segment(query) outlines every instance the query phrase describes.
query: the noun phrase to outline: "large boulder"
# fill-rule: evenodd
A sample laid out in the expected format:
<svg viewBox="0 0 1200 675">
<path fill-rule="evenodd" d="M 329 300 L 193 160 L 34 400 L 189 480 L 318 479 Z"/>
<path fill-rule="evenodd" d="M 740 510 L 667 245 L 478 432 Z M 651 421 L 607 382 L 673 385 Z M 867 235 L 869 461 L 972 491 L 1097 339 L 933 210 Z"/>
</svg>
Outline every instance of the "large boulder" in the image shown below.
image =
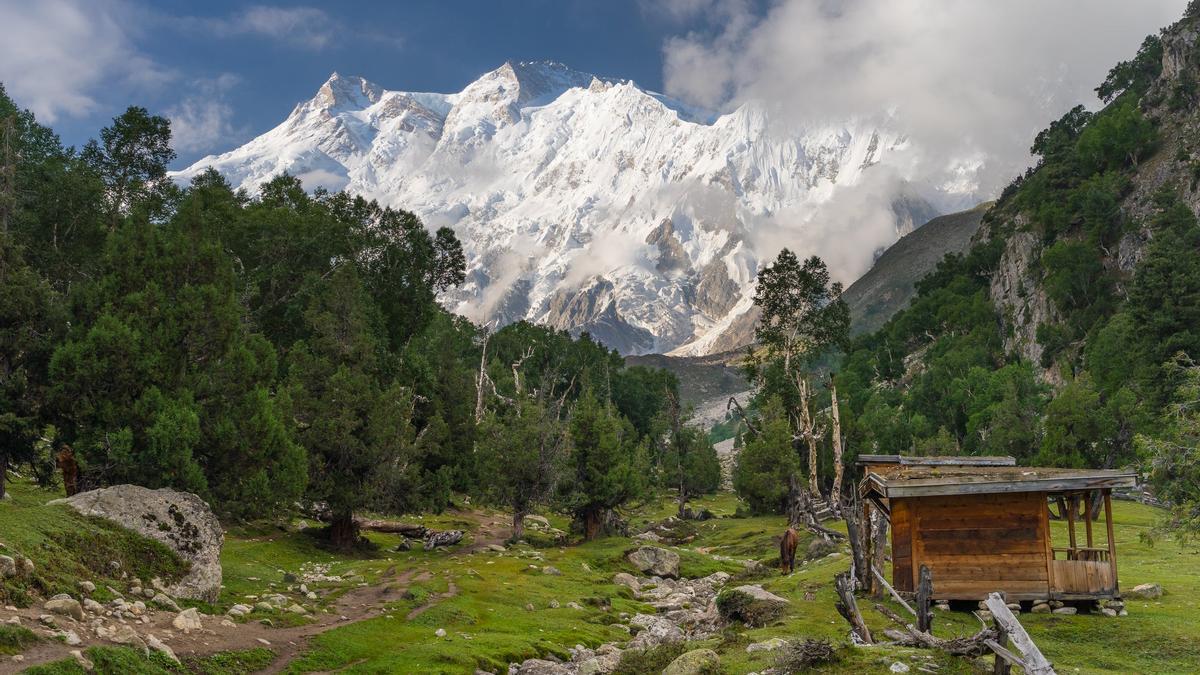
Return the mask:
<svg viewBox="0 0 1200 675">
<path fill-rule="evenodd" d="M 6 555 L 0 555 L 0 579 L 2 579 L 16 576 L 18 572 L 17 564 L 14 558 Z"/>
<path fill-rule="evenodd" d="M 77 621 L 82 621 L 84 617 L 82 606 L 77 600 L 69 597 L 55 596 L 44 604 L 45 610 L 53 614 L 73 617 Z"/>
<path fill-rule="evenodd" d="M 710 649 L 698 649 L 682 654 L 673 661 L 662 671 L 662 675 L 702 675 L 703 673 L 715 671 L 719 665 L 719 657 L 716 652 Z"/>
<path fill-rule="evenodd" d="M 678 578 L 680 559 L 678 554 L 665 549 L 647 546 L 643 546 L 628 554 L 627 558 L 641 572 L 655 576 L 667 578 Z"/>
<path fill-rule="evenodd" d="M 85 515 L 101 517 L 115 522 L 139 534 L 162 542 L 190 564 L 190 570 L 180 581 L 166 588 L 171 596 L 215 602 L 219 594 L 222 577 L 220 557 L 224 536 L 220 523 L 207 504 L 194 494 L 167 489 L 152 490 L 134 485 L 120 485 L 86 492 L 52 502 L 65 504 Z"/>
<path fill-rule="evenodd" d="M 722 617 L 729 621 L 738 620 L 750 626 L 760 627 L 768 625 L 781 617 L 788 603 L 786 599 L 775 595 L 756 585 L 744 585 L 731 589 L 727 589 L 718 595 L 716 603 Z"/>
</svg>

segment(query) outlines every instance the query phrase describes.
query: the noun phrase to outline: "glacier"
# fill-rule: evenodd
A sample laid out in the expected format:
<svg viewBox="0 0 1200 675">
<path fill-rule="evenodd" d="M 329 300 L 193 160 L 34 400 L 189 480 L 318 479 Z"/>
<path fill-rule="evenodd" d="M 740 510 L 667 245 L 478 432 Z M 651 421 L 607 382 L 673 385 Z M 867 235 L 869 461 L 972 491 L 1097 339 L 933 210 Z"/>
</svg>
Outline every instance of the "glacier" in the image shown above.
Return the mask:
<svg viewBox="0 0 1200 675">
<path fill-rule="evenodd" d="M 312 99 L 299 103 L 281 124 L 234 150 L 202 158 L 171 177 L 182 184 L 212 166 L 237 187 L 252 191 L 284 171 L 295 176 L 309 189 L 344 190 L 416 213 L 430 228 L 450 226 L 463 242 L 467 260 L 466 283 L 441 298 L 447 308 L 480 323 L 497 326 L 524 319 L 591 336 L 624 354 L 659 353 L 699 355 L 736 348 L 751 340 L 756 270 L 786 244 L 804 255 L 840 250 L 828 259 L 834 276 L 848 283 L 861 274 L 884 247 L 929 218 L 977 201 L 970 167 L 952 163 L 932 178 L 912 176 L 909 140 L 887 124 L 860 120 L 802 125 L 762 103 L 748 102 L 724 113 L 702 110 L 625 80 L 594 76 L 554 62 L 508 62 L 452 94 L 390 91 L 362 78 L 332 74 Z M 864 203 L 879 207 L 864 214 Z"/>
</svg>

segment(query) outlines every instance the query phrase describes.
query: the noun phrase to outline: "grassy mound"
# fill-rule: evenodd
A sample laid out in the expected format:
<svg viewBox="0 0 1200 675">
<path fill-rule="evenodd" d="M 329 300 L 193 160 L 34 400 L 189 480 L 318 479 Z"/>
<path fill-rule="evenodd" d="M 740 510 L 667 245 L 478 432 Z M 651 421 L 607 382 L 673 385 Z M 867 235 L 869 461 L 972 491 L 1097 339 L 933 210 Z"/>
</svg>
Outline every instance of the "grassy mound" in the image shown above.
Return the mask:
<svg viewBox="0 0 1200 675">
<path fill-rule="evenodd" d="M 85 651 L 85 657 L 94 664 L 93 675 L 244 675 L 262 670 L 271 664 L 276 655 L 271 651 L 263 648 L 232 652 L 225 652 L 202 658 L 185 658 L 182 664 L 174 662 L 159 652 L 145 652 L 125 647 L 93 647 Z M 73 659 L 64 659 L 26 669 L 26 675 L 83 675 L 88 672 Z"/>
<path fill-rule="evenodd" d="M 104 588 L 110 582 L 119 579 L 122 573 L 145 580 L 158 577 L 168 584 L 180 578 L 187 572 L 187 563 L 162 543 L 139 535 L 116 524 L 99 518 L 86 517 L 65 506 L 45 503 L 62 495 L 19 482 L 8 486 L 13 499 L 0 502 L 0 542 L 5 546 L 4 555 L 29 557 L 36 564 L 32 575 L 14 577 L 0 581 L 0 605 L 30 606 L 38 597 L 48 597 L 58 593 L 76 593 L 78 581 L 91 581 L 98 586 L 97 599 L 106 599 Z"/>
</svg>

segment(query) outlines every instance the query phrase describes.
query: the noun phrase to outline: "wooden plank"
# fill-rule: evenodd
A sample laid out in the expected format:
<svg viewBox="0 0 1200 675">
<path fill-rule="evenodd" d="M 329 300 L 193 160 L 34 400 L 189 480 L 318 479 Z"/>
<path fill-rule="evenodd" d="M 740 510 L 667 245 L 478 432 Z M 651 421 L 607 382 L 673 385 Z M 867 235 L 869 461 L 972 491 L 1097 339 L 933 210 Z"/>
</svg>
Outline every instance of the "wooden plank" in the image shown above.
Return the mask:
<svg viewBox="0 0 1200 675">
<path fill-rule="evenodd" d="M 1032 525 L 1028 527 L 978 528 L 931 530 L 920 529 L 920 536 L 925 544 L 936 541 L 955 541 L 960 542 L 967 540 L 982 542 L 992 541 L 1000 543 L 1018 541 L 1032 541 L 1041 544 L 1037 525 Z"/>
<path fill-rule="evenodd" d="M 1091 493 L 1086 493 L 1083 498 L 1085 505 L 1085 517 L 1086 545 L 1090 548 L 1094 546 L 1092 522 L 1093 518 L 1093 514 Z"/>
<path fill-rule="evenodd" d="M 1067 503 L 1068 509 L 1067 516 L 1069 539 L 1069 545 L 1073 550 L 1077 545 L 1075 527 L 1075 515 L 1077 504 L 1077 498 L 1074 494 L 1068 497 Z"/>
<path fill-rule="evenodd" d="M 984 640 L 984 644 L 988 646 L 997 656 L 993 671 L 994 675 L 1007 675 L 1012 672 L 1010 666 L 1014 665 L 1023 669 L 1026 667 L 1023 660 L 1004 647 L 1003 642 L 1007 642 L 1007 634 L 999 631 L 1002 637 L 1002 641 L 988 639 Z"/>
<path fill-rule="evenodd" d="M 1043 655 L 1016 618 L 1007 607 L 1004 599 L 997 593 L 990 593 L 986 601 L 987 605 L 997 623 L 1002 626 L 1016 648 L 1021 653 L 1024 664 L 1023 668 L 1028 675 L 1054 675 L 1055 672 L 1049 660 Z"/>
<path fill-rule="evenodd" d="M 957 599 L 985 598 L 987 594 L 996 590 L 998 586 L 997 582 L 985 579 L 974 581 L 939 581 L 935 590 L 935 597 Z M 1049 591 L 1045 581 L 1008 581 L 1003 583 L 1002 587 L 1010 596 L 1035 597 L 1045 597 Z"/>
<path fill-rule="evenodd" d="M 931 632 L 933 619 L 931 605 L 932 589 L 933 585 L 931 572 L 926 565 L 921 565 L 919 569 L 919 578 L 916 599 L 917 623 L 918 630 L 924 632 Z"/>
<path fill-rule="evenodd" d="M 917 612 L 907 603 L 885 579 L 878 569 L 873 566 L 872 568 L 872 572 L 876 578 L 892 596 L 892 597 L 915 617 L 917 616 Z"/>
<path fill-rule="evenodd" d="M 1009 529 L 1038 528 L 1040 524 L 1040 513 L 1010 513 L 1001 515 L 994 513 L 984 513 L 965 515 L 940 514 L 929 516 L 922 515 L 919 521 L 919 527 L 924 532 L 946 530 L 985 529 Z"/>
<path fill-rule="evenodd" d="M 921 541 L 920 548 L 928 554 L 947 555 L 980 555 L 1003 554 L 1040 554 L 1045 545 L 1035 539 L 1011 540 L 990 540 L 941 540 Z M 919 562 L 924 558 L 919 555 L 914 555 L 914 559 Z"/>
<path fill-rule="evenodd" d="M 1046 569 L 1048 590 L 1054 588 L 1055 582 L 1052 563 L 1053 559 L 1052 543 L 1049 524 L 1049 507 L 1047 497 L 1039 494 L 1038 499 L 1040 503 L 1040 521 L 1039 525 L 1040 531 L 1040 537 L 1044 543 L 1043 563 Z"/>
<path fill-rule="evenodd" d="M 1018 581 L 1037 581 L 1048 582 L 1048 577 L 1046 568 L 1039 565 L 1017 566 L 1008 566 L 1001 564 L 986 566 L 971 565 L 967 566 L 960 566 L 951 564 L 941 565 L 934 563 L 929 568 L 935 573 L 939 583 L 946 581 L 967 581 L 979 579 L 989 579 L 997 582 Z"/>
</svg>

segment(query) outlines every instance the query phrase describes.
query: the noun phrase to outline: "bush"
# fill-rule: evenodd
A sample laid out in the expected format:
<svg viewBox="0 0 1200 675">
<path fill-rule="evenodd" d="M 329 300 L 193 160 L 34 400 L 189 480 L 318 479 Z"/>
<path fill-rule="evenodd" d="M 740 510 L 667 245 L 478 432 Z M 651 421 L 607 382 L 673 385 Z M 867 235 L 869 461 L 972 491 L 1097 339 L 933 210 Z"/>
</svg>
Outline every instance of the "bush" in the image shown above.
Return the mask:
<svg viewBox="0 0 1200 675">
<path fill-rule="evenodd" d="M 826 639 L 807 639 L 801 642 L 793 642 L 782 648 L 779 653 L 776 660 L 776 669 L 784 673 L 795 673 L 808 672 L 817 665 L 830 663 L 840 660 L 840 656 L 835 646 Z"/>
<path fill-rule="evenodd" d="M 735 589 L 725 591 L 718 595 L 716 603 L 720 615 L 728 621 L 740 621 L 748 626 L 761 627 L 769 625 L 782 617 L 784 608 L 783 603 L 759 600 L 745 592 Z"/>
<path fill-rule="evenodd" d="M 0 625 L 0 655 L 16 654 L 22 652 L 31 645 L 39 641 L 39 637 L 30 630 L 20 626 L 8 625 Z"/>
</svg>

